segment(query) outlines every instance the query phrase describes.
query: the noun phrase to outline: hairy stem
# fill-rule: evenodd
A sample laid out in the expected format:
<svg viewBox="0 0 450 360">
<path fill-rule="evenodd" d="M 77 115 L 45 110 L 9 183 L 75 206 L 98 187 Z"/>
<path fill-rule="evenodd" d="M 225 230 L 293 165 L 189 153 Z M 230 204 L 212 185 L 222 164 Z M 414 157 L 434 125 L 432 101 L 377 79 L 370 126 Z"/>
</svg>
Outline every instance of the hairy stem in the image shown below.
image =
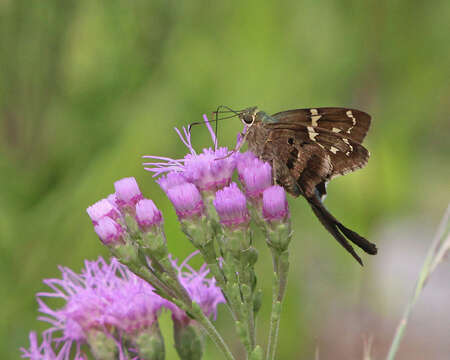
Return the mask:
<svg viewBox="0 0 450 360">
<path fill-rule="evenodd" d="M 201 325 L 204 330 L 208 335 L 211 339 L 222 352 L 227 360 L 235 360 L 235 359 L 227 345 L 215 327 L 210 320 L 203 312 L 198 306 L 197 304 L 193 304 L 194 308 L 194 314 L 196 319 Z"/>
<path fill-rule="evenodd" d="M 284 298 L 287 282 L 287 277 L 289 268 L 288 255 L 288 251 L 282 252 L 278 251 L 277 249 L 271 248 L 273 257 L 274 275 L 271 318 L 268 343 L 266 355 L 266 360 L 274 360 L 275 358 L 278 339 L 279 323 L 280 323 L 282 302 Z"/>
</svg>

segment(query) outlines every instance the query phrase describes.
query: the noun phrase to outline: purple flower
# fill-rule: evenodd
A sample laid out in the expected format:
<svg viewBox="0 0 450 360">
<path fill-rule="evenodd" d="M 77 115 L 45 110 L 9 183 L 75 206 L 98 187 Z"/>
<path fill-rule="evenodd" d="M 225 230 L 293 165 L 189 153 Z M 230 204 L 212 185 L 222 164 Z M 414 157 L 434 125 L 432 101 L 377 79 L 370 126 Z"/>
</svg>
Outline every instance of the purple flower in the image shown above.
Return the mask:
<svg viewBox="0 0 450 360">
<path fill-rule="evenodd" d="M 272 185 L 272 169 L 269 163 L 263 161 L 255 157 L 251 152 L 249 152 L 237 155 L 237 166 L 239 177 L 245 188 L 247 196 L 253 199 L 259 198 L 265 189 Z"/>
<path fill-rule="evenodd" d="M 96 232 L 103 244 L 108 245 L 112 245 L 120 243 L 123 243 L 123 237 L 125 233 L 125 229 L 118 223 L 112 219 L 108 217 L 102 217 L 97 223 L 94 227 L 95 232 Z"/>
<path fill-rule="evenodd" d="M 171 188 L 176 186 L 181 185 L 187 182 L 185 178 L 181 172 L 173 171 L 172 171 L 161 177 L 156 181 L 158 183 L 163 190 L 167 193 L 167 190 Z"/>
<path fill-rule="evenodd" d="M 115 193 L 108 195 L 106 199 L 115 207 L 118 208 L 117 199 L 117 197 Z"/>
<path fill-rule="evenodd" d="M 41 344 L 39 344 L 36 332 L 32 331 L 29 335 L 30 347 L 27 349 L 21 347 L 22 354 L 22 358 L 28 358 L 32 360 L 61 360 L 64 358 L 62 356 L 67 353 L 68 344 L 64 344 L 60 351 L 59 351 L 61 355 L 58 355 L 53 348 L 52 343 L 51 334 L 47 333 L 42 334 L 43 339 Z M 87 360 L 87 357 L 83 354 L 79 353 L 75 358 L 75 360 Z"/>
<path fill-rule="evenodd" d="M 126 281 L 121 288 L 115 289 L 115 295 L 119 299 L 112 302 L 106 311 L 106 317 L 109 323 L 115 326 L 125 334 L 130 336 L 139 334 L 141 332 L 151 328 L 153 324 L 157 319 L 163 306 L 166 305 L 167 301 L 155 294 L 151 286 L 147 283 L 127 270 L 124 269 L 123 277 Z"/>
<path fill-rule="evenodd" d="M 200 252 L 196 251 L 189 255 L 179 266 L 176 259 L 171 259 L 172 264 L 178 270 L 178 279 L 188 293 L 191 299 L 199 305 L 205 315 L 209 317 L 212 316 L 216 319 L 217 313 L 217 305 L 225 302 L 221 289 L 217 286 L 214 278 L 208 278 L 209 271 L 204 263 L 198 271 L 195 271 L 188 263 L 191 258 Z M 187 325 L 190 321 L 190 319 L 185 312 L 172 303 L 168 303 L 166 306 L 171 310 L 173 319 L 179 323 Z"/>
<path fill-rule="evenodd" d="M 266 189 L 263 193 L 263 216 L 265 220 L 271 221 L 276 220 L 281 221 L 285 220 L 290 217 L 289 211 L 288 204 L 285 191 L 282 186 L 275 185 Z"/>
<path fill-rule="evenodd" d="M 245 171 L 248 166 L 251 165 L 254 160 L 258 159 L 251 151 L 247 151 L 245 152 L 236 154 L 236 168 L 240 178 Z"/>
<path fill-rule="evenodd" d="M 79 274 L 74 273 L 71 269 L 61 267 L 62 279 L 47 279 L 43 282 L 51 288 L 51 292 L 42 292 L 37 294 L 37 299 L 39 306 L 39 311 L 43 314 L 39 319 L 47 322 L 52 326 L 44 333 L 53 337 L 52 341 L 58 345 L 62 344 L 58 359 L 69 359 L 69 355 L 81 356 L 81 346 L 89 341 L 89 333 L 102 332 L 116 344 L 120 359 L 124 359 L 122 345 L 122 337 L 137 332 L 150 326 L 156 319 L 165 301 L 155 294 L 150 285 L 132 273 L 115 259 L 109 264 L 101 258 L 96 261 L 86 261 L 84 270 Z M 44 298 L 59 298 L 65 301 L 64 306 L 58 309 L 53 309 L 44 302 Z M 73 344 L 77 345 L 73 352 L 72 348 Z"/>
<path fill-rule="evenodd" d="M 120 212 L 111 202 L 106 199 L 103 199 L 90 206 L 86 210 L 92 221 L 95 226 L 101 218 L 108 217 L 115 220 L 120 217 Z"/>
<path fill-rule="evenodd" d="M 191 136 L 189 131 L 183 127 L 182 132 L 177 129 L 175 129 L 183 142 L 187 147 L 190 152 L 182 159 L 173 159 L 165 157 L 151 156 L 145 156 L 143 157 L 162 162 L 155 162 L 143 163 L 149 166 L 144 169 L 153 172 L 157 176 L 166 172 L 178 172 L 182 174 L 186 181 L 194 183 L 200 191 L 216 191 L 230 183 L 233 172 L 235 168 L 235 162 L 234 155 L 228 156 L 230 151 L 225 147 L 204 149 L 199 155 L 194 149 L 191 143 Z M 214 144 L 216 144 L 216 139 L 214 133 L 206 116 L 204 116 L 205 123 L 209 130 Z M 160 183 L 164 190 L 165 186 Z"/>
<path fill-rule="evenodd" d="M 225 146 L 214 150 L 210 148 L 204 149 L 202 153 L 198 154 L 189 154 L 184 157 L 184 174 L 187 180 L 193 183 L 202 191 L 217 191 L 230 183 L 233 172 L 235 168 L 235 162 L 234 155 L 228 156 L 228 150 Z"/>
<path fill-rule="evenodd" d="M 160 210 L 156 206 L 152 200 L 148 199 L 141 199 L 136 205 L 136 220 L 139 226 L 143 231 L 147 231 L 151 228 L 156 225 L 160 225 L 162 222 L 162 215 Z"/>
<path fill-rule="evenodd" d="M 197 188 L 194 184 L 188 183 L 184 183 L 184 184 L 172 187 L 167 190 L 167 195 L 170 200 L 174 206 L 177 214 L 180 220 L 191 218 L 198 217 L 202 215 L 204 210 L 204 206 L 202 198 Z"/>
<path fill-rule="evenodd" d="M 250 218 L 249 215 L 246 203 L 246 197 L 238 187 L 236 183 L 230 183 L 232 184 L 217 192 L 213 203 L 218 214 L 222 224 L 226 226 L 236 226 L 242 224 L 248 224 Z"/>
<path fill-rule="evenodd" d="M 129 178 L 124 178 L 115 182 L 114 185 L 115 189 L 116 201 L 119 208 L 124 209 L 124 208 L 128 210 L 133 209 L 137 202 L 143 198 L 142 194 L 134 177 L 127 177 Z"/>
</svg>

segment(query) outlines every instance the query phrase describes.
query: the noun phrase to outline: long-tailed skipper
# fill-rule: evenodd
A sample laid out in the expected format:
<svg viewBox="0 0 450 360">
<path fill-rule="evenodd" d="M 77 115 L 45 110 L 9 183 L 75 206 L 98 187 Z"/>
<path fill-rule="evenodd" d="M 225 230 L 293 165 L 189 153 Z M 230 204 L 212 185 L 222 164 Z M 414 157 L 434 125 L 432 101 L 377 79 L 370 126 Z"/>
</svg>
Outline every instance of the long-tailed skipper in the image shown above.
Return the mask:
<svg viewBox="0 0 450 360">
<path fill-rule="evenodd" d="M 284 187 L 286 191 L 295 197 L 301 196 L 305 197 L 315 214 L 323 225 L 344 248 L 362 265 L 362 261 L 348 241 L 349 240 L 367 253 L 373 255 L 377 253 L 377 249 L 375 245 L 342 224 L 324 207 L 323 202 L 326 192 L 326 185 L 332 178 L 349 173 L 365 166 L 369 157 L 369 153 L 361 144 L 370 126 L 371 117 L 365 112 L 353 109 L 332 107 L 289 110 L 270 115 L 259 110 L 256 106 L 235 112 L 228 108 L 238 116 L 246 126 L 243 136 L 247 142 L 249 149 L 257 156 L 263 160 L 271 163 L 274 175 L 274 181 Z"/>
</svg>

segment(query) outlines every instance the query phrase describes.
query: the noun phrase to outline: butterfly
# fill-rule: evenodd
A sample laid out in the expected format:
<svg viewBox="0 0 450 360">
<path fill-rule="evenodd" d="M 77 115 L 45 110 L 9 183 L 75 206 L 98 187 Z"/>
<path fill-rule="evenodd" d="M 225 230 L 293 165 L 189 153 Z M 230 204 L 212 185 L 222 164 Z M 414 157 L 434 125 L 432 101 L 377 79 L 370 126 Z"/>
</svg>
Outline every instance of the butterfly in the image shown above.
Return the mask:
<svg viewBox="0 0 450 360">
<path fill-rule="evenodd" d="M 295 197 L 303 196 L 308 202 L 314 213 L 322 224 L 341 245 L 362 265 L 362 261 L 350 243 L 354 244 L 369 254 L 373 255 L 377 253 L 377 246 L 345 226 L 339 221 L 325 208 L 323 201 L 327 193 L 326 188 L 328 182 L 335 177 L 352 172 L 365 166 L 370 155 L 367 149 L 361 145 L 369 129 L 371 121 L 370 115 L 362 111 L 354 109 L 334 107 L 313 108 L 289 110 L 270 115 L 260 110 L 256 107 L 252 107 L 236 112 L 228 108 L 239 117 L 246 127 L 243 137 L 251 151 L 262 160 L 269 162 L 272 166 L 274 178 L 274 182 L 284 187 L 287 192 Z"/>
</svg>

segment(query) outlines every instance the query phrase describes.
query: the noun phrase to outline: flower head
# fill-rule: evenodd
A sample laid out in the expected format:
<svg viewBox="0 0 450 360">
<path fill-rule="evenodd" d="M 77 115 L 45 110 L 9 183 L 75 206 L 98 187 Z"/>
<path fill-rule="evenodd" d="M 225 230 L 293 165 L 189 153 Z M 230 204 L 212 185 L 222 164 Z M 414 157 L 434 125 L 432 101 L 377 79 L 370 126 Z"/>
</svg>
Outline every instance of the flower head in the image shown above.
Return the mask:
<svg viewBox="0 0 450 360">
<path fill-rule="evenodd" d="M 87 208 L 86 210 L 94 225 L 96 225 L 101 218 L 105 217 L 109 217 L 114 220 L 120 217 L 120 212 L 110 201 L 106 199 L 102 199 Z"/>
<path fill-rule="evenodd" d="M 128 271 L 123 275 L 126 281 L 120 289 L 115 289 L 115 294 L 119 300 L 111 303 L 106 311 L 106 317 L 109 323 L 115 325 L 123 334 L 130 335 L 135 335 L 142 331 L 149 329 L 158 318 L 161 308 L 168 302 L 153 292 L 152 288 L 147 283 Z"/>
<path fill-rule="evenodd" d="M 282 221 L 290 217 L 289 210 L 285 191 L 282 186 L 274 185 L 264 190 L 263 195 L 263 216 L 266 220 L 270 221 L 277 220 Z"/>
<path fill-rule="evenodd" d="M 94 227 L 95 232 L 96 232 L 103 244 L 108 245 L 112 245 L 122 243 L 125 232 L 124 228 L 118 223 L 112 219 L 108 217 L 102 217 L 97 223 Z"/>
<path fill-rule="evenodd" d="M 116 199 L 117 205 L 122 209 L 133 209 L 137 202 L 143 198 L 142 194 L 136 181 L 134 177 L 128 177 L 117 181 L 114 183 Z"/>
<path fill-rule="evenodd" d="M 236 183 L 231 183 L 229 186 L 217 192 L 213 203 L 218 214 L 222 224 L 226 226 L 235 226 L 248 223 L 250 218 L 249 215 L 246 202 L 246 197 L 238 187 Z"/>
<path fill-rule="evenodd" d="M 243 174 L 245 172 L 247 167 L 251 165 L 253 161 L 259 159 L 251 151 L 247 151 L 245 152 L 236 154 L 236 168 L 240 178 Z"/>
<path fill-rule="evenodd" d="M 176 186 L 181 185 L 187 182 L 182 172 L 174 171 L 172 171 L 167 173 L 167 174 L 162 176 L 156 181 L 165 192 L 166 192 L 171 188 Z"/>
<path fill-rule="evenodd" d="M 184 174 L 187 180 L 193 183 L 202 191 L 217 191 L 230 183 L 235 166 L 235 161 L 234 156 L 228 156 L 228 150 L 225 146 L 214 150 L 210 148 L 204 149 L 202 153 L 198 154 L 189 154 L 184 157 Z"/>
<path fill-rule="evenodd" d="M 190 153 L 183 158 L 178 160 L 165 157 L 151 156 L 143 156 L 147 158 L 161 162 L 153 162 L 143 163 L 147 166 L 145 169 L 152 172 L 157 176 L 166 172 L 177 172 L 181 173 L 185 180 L 196 185 L 200 191 L 210 191 L 214 192 L 230 183 L 233 172 L 235 168 L 235 160 L 234 155 L 230 156 L 227 147 L 216 148 L 218 147 L 204 149 L 200 154 L 196 152 L 191 143 L 191 136 L 189 131 L 183 127 L 182 131 L 175 129 L 181 140 L 186 146 Z M 204 116 L 205 123 L 211 134 L 213 143 L 216 144 L 216 139 L 214 133 L 206 116 Z M 165 180 L 159 183 L 164 190 L 165 184 Z"/>
<path fill-rule="evenodd" d="M 272 169 L 269 163 L 263 161 L 257 158 L 252 153 L 246 152 L 248 153 L 239 154 L 237 162 L 237 166 L 239 177 L 245 188 L 247 196 L 253 199 L 259 198 L 265 189 L 272 185 Z"/>
<path fill-rule="evenodd" d="M 117 199 L 117 197 L 115 193 L 108 195 L 106 199 L 115 207 L 118 208 Z"/>
<path fill-rule="evenodd" d="M 101 332 L 115 344 L 118 354 L 122 353 L 121 337 L 151 325 L 155 321 L 160 310 L 165 301 L 155 294 L 151 286 L 132 273 L 114 258 L 109 264 L 101 258 L 96 261 L 86 261 L 84 270 L 78 274 L 67 268 L 60 267 L 62 274 L 62 279 L 47 279 L 43 282 L 50 287 L 52 291 L 37 293 L 37 299 L 39 306 L 39 311 L 43 314 L 40 319 L 52 325 L 45 333 L 53 337 L 53 341 L 63 345 L 60 351 L 61 359 L 68 359 L 72 351 L 72 344 L 76 344 L 76 356 L 81 356 L 80 347 L 89 341 L 89 334 Z M 53 309 L 45 303 L 44 298 L 59 298 L 64 301 L 64 305 L 57 309 Z M 54 335 L 60 335 L 55 339 Z"/>
<path fill-rule="evenodd" d="M 156 206 L 152 200 L 148 199 L 141 199 L 136 205 L 136 220 L 141 230 L 146 231 L 156 225 L 160 225 L 162 222 L 162 215 L 160 210 Z"/>
<path fill-rule="evenodd" d="M 184 183 L 184 184 L 172 187 L 168 189 L 166 193 L 168 197 L 174 206 L 178 216 L 180 220 L 191 218 L 198 217 L 202 215 L 204 210 L 204 206 L 202 198 L 197 188 L 194 184 L 190 183 Z"/>
<path fill-rule="evenodd" d="M 54 349 L 52 345 L 52 341 L 51 334 L 45 332 L 42 337 L 42 342 L 43 343 L 39 344 L 36 332 L 32 331 L 29 335 L 30 347 L 27 349 L 21 347 L 22 354 L 22 358 L 28 358 L 31 360 L 62 360 L 62 357 L 57 354 Z M 87 359 L 84 354 L 79 353 L 74 359 L 77 360 L 85 360 Z M 62 354 L 67 353 L 68 344 L 64 344 L 59 352 Z"/>
<path fill-rule="evenodd" d="M 176 259 L 172 259 L 171 262 L 178 272 L 178 279 L 188 293 L 191 299 L 199 305 L 206 316 L 213 316 L 215 319 L 217 315 L 217 305 L 225 302 L 221 289 L 217 286 L 214 278 L 207 277 L 209 272 L 205 263 L 198 271 L 194 270 L 188 263 L 191 258 L 199 253 L 196 251 L 190 255 L 179 265 Z M 172 311 L 172 316 L 175 321 L 186 324 L 190 321 L 190 319 L 185 312 L 177 307 L 176 305 L 170 303 L 166 306 Z"/>
</svg>

